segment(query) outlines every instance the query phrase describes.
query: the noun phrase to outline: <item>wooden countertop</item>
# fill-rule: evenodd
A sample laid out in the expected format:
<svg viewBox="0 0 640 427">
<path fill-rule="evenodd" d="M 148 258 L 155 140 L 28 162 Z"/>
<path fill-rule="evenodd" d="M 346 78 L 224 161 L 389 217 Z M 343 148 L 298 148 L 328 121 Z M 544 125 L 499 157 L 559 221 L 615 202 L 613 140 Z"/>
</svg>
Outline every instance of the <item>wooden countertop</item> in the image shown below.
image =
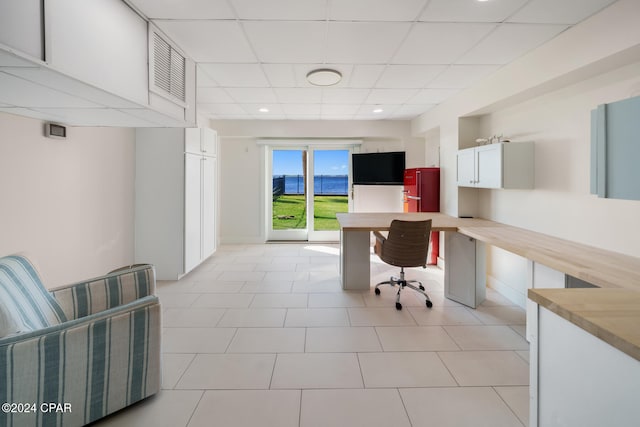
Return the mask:
<svg viewBox="0 0 640 427">
<path fill-rule="evenodd" d="M 411 220 L 419 220 L 432 219 L 432 229 L 435 231 L 457 231 L 462 226 L 469 226 L 488 227 L 501 225 L 494 222 L 481 219 L 475 219 L 459 218 L 436 212 L 420 213 L 404 213 L 340 213 L 336 214 L 339 224 L 343 230 L 364 231 L 373 231 L 371 230 L 385 231 L 389 230 L 390 224 L 394 219 Z"/>
<path fill-rule="evenodd" d="M 640 361 L 640 292 L 626 289 L 602 289 L 590 288 L 588 289 L 528 289 L 528 297 L 537 303 L 630 356 Z"/>
</svg>

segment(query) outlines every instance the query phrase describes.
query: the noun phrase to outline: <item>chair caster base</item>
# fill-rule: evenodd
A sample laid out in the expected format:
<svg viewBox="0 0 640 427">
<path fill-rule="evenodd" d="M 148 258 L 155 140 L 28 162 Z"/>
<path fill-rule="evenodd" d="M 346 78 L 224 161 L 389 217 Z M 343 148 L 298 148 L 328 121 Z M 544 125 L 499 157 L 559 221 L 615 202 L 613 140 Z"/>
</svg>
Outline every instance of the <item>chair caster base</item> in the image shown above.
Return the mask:
<svg viewBox="0 0 640 427">
<path fill-rule="evenodd" d="M 424 291 L 425 289 L 425 287 L 421 284 L 420 283 L 419 288 L 420 290 Z"/>
<path fill-rule="evenodd" d="M 395 306 L 397 310 L 402 310 L 402 304 L 398 302 L 397 301 Z"/>
<path fill-rule="evenodd" d="M 433 304 L 430 300 L 426 300 L 426 307 L 428 308 L 432 308 Z"/>
<path fill-rule="evenodd" d="M 381 291 L 377 288 L 375 288 L 375 291 L 374 291 L 376 295 L 380 295 Z"/>
</svg>

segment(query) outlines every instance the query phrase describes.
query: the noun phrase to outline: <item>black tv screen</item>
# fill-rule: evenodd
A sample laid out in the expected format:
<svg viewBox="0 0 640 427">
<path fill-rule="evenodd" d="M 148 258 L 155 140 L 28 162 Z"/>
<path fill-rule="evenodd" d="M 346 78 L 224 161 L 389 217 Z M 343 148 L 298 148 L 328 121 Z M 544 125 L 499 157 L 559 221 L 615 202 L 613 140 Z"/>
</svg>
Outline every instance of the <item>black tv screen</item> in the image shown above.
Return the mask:
<svg viewBox="0 0 640 427">
<path fill-rule="evenodd" d="M 368 153 L 352 154 L 353 185 L 402 185 L 405 167 L 405 152 L 386 152 L 382 153 Z"/>
</svg>

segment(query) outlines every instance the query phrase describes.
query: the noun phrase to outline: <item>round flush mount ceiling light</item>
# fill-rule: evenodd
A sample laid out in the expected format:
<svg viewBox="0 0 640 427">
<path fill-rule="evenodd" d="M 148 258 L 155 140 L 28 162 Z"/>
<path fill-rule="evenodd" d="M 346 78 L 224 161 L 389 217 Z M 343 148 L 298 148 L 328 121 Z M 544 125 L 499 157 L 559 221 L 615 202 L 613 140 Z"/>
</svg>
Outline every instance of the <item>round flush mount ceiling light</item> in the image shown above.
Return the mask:
<svg viewBox="0 0 640 427">
<path fill-rule="evenodd" d="M 342 77 L 341 73 L 335 70 L 331 69 L 317 69 L 309 72 L 306 76 L 309 83 L 316 86 L 331 86 L 339 83 Z"/>
</svg>

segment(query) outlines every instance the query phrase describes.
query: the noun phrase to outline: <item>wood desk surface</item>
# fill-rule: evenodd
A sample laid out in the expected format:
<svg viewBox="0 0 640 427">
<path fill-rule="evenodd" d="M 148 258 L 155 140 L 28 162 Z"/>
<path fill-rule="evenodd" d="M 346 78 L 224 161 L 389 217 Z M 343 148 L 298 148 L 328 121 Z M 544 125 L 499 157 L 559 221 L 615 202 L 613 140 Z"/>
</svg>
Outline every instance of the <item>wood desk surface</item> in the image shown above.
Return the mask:
<svg viewBox="0 0 640 427">
<path fill-rule="evenodd" d="M 339 223 L 342 230 L 365 231 L 373 231 L 371 230 L 385 231 L 389 230 L 390 224 L 394 219 L 411 220 L 415 221 L 419 220 L 432 219 L 432 229 L 435 231 L 457 231 L 462 226 L 473 226 L 484 227 L 499 226 L 500 224 L 495 222 L 479 219 L 459 218 L 436 212 L 430 212 L 426 213 L 340 213 L 336 214 Z"/>
<path fill-rule="evenodd" d="M 640 292 L 624 289 L 591 289 L 528 289 L 528 296 L 532 300 L 623 352 L 640 361 Z"/>
</svg>

